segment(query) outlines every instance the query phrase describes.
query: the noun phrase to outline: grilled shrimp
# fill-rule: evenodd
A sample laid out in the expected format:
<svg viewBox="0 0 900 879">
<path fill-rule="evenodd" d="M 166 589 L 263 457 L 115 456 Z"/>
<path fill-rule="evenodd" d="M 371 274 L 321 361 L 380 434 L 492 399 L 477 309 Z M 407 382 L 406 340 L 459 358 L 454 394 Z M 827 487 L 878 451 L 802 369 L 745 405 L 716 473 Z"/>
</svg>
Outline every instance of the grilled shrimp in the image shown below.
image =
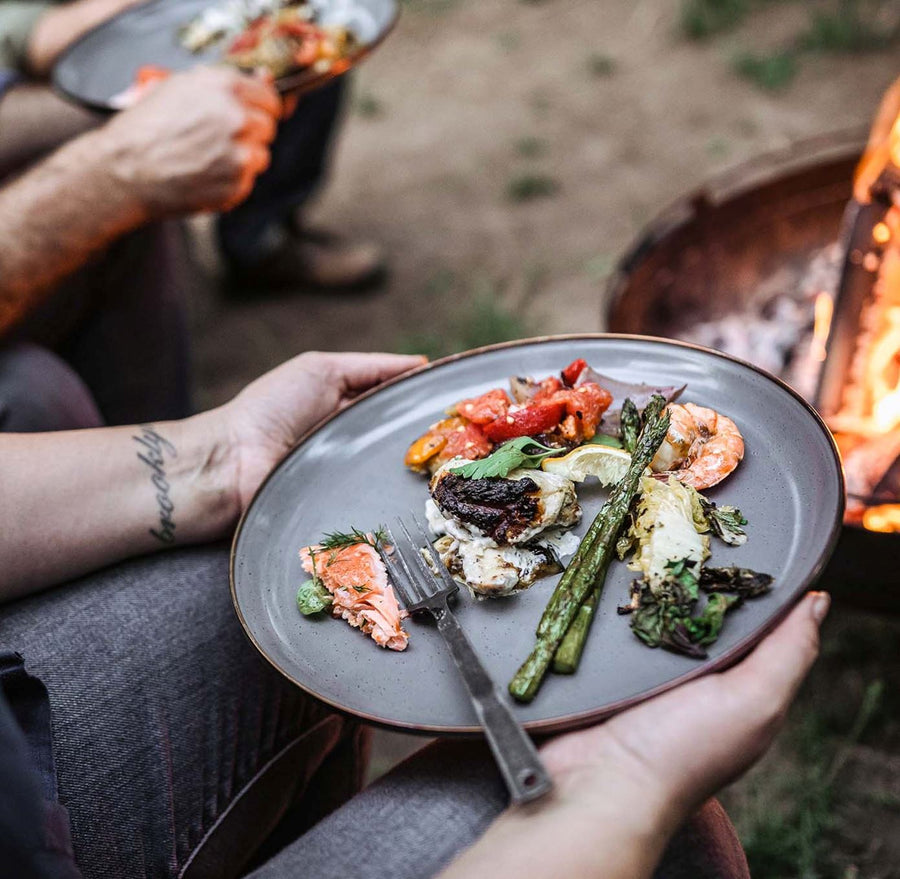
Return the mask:
<svg viewBox="0 0 900 879">
<path fill-rule="evenodd" d="M 654 473 L 671 473 L 680 481 L 698 490 L 709 488 L 726 478 L 737 466 L 743 458 L 744 444 L 742 435 L 733 421 L 711 409 L 688 403 L 669 405 L 670 425 L 667 435 L 651 464 Z"/>
</svg>

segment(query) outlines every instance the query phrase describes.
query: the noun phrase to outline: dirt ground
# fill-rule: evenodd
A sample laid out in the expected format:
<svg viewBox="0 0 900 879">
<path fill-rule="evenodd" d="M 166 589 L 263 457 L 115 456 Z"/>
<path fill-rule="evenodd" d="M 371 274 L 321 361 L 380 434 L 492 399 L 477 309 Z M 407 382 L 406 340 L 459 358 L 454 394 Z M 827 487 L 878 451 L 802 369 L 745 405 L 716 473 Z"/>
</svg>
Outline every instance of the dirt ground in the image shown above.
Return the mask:
<svg viewBox="0 0 900 879">
<path fill-rule="evenodd" d="M 194 298 L 198 403 L 207 406 L 225 400 L 254 376 L 303 349 L 410 349 L 452 324 L 460 340 L 483 339 L 466 321 L 476 301 L 498 319 L 506 335 L 604 329 L 604 282 L 622 251 L 664 206 L 708 179 L 761 154 L 837 130 L 865 129 L 882 92 L 900 71 L 897 55 L 811 55 L 790 87 L 774 94 L 736 76 L 730 62 L 738 50 L 771 48 L 803 23 L 813 2 L 767 4 L 739 29 L 704 43 L 687 42 L 678 32 L 678 5 L 666 0 L 406 0 L 397 30 L 357 74 L 331 179 L 310 217 L 317 224 L 384 244 L 392 261 L 389 281 L 375 293 L 322 295 L 302 290 L 237 306 L 218 296 L 219 272 L 206 221 L 196 224 L 197 251 L 203 271 Z M 868 685 L 898 683 L 895 623 L 842 610 L 839 622 L 826 632 L 828 662 L 810 683 L 783 747 L 728 796 L 746 843 L 755 847 L 759 877 L 897 877 L 899 750 L 894 722 L 882 717 L 874 732 L 852 734 Z M 412 746 L 407 738 L 379 735 L 375 769 L 381 771 Z M 778 779 L 812 791 L 798 818 L 788 806 L 793 793 L 778 786 Z M 832 719 L 820 736 L 807 737 L 808 716 L 823 717 Z M 842 713 L 827 710 L 832 686 L 846 696 Z M 845 786 L 815 787 L 824 772 Z M 819 848 L 826 833 L 835 852 L 824 859 Z M 777 814 L 788 830 L 771 827 L 764 814 Z"/>
<path fill-rule="evenodd" d="M 789 89 L 774 96 L 735 76 L 728 61 L 740 48 L 766 48 L 798 25 L 809 3 L 772 4 L 735 33 L 701 44 L 685 41 L 677 31 L 677 5 L 667 0 L 407 0 L 396 31 L 358 72 L 331 179 L 310 219 L 316 223 L 382 243 L 391 257 L 391 276 L 384 289 L 371 296 L 297 293 L 240 306 L 223 304 L 216 294 L 214 260 L 207 236 L 200 234 L 200 252 L 212 283 L 199 285 L 196 313 L 199 399 L 203 405 L 222 401 L 257 374 L 295 353 L 311 347 L 367 349 L 408 347 L 410 338 L 429 331 L 473 291 L 487 290 L 532 333 L 603 328 L 603 280 L 621 251 L 662 207 L 709 177 L 754 157 L 826 132 L 864 126 L 899 65 L 890 55 L 812 57 Z M 508 189 L 538 180 L 559 188 L 542 198 L 511 197 Z"/>
</svg>

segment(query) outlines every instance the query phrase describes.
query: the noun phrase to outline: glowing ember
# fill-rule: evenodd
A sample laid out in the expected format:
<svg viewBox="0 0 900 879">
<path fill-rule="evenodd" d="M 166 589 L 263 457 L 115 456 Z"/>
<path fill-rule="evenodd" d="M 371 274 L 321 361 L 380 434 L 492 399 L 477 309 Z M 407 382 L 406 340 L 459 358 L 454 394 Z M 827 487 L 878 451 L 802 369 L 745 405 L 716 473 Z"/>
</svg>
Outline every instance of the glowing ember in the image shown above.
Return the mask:
<svg viewBox="0 0 900 879">
<path fill-rule="evenodd" d="M 900 504 L 886 504 L 868 508 L 863 515 L 862 524 L 868 530 L 887 533 L 900 533 Z"/>
<path fill-rule="evenodd" d="M 890 239 L 891 235 L 890 230 L 886 223 L 878 222 L 873 228 L 872 236 L 874 241 L 879 244 L 886 244 Z"/>
</svg>

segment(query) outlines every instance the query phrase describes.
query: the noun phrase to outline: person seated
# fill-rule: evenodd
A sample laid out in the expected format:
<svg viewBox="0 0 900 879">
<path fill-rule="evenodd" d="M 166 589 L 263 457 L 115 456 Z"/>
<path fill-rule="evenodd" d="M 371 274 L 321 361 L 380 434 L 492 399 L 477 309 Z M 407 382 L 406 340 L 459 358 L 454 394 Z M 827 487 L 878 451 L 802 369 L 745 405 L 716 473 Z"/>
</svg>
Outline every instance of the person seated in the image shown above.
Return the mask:
<svg viewBox="0 0 900 879">
<path fill-rule="evenodd" d="M 305 285 L 329 289 L 360 286 L 375 282 L 384 271 L 382 250 L 371 242 L 355 242 L 305 227 L 304 212 L 326 176 L 329 155 L 337 129 L 347 81 L 340 76 L 330 84 L 300 99 L 294 111 L 280 121 L 271 151 L 271 161 L 245 199 L 218 208 L 224 211 L 217 223 L 218 238 L 233 292 L 250 292 L 266 288 Z M 40 118 L 39 132 L 30 147 L 21 134 L 5 149 L 0 134 L 0 167 L 7 149 L 18 160 L 33 158 L 49 146 L 55 146 L 91 122 L 91 114 L 57 106 L 66 103 L 52 94 L 47 86 L 34 85 L 45 82 L 59 56 L 84 33 L 135 4 L 138 0 L 78 0 L 56 5 L 45 0 L 0 0 L 0 83 L 7 93 L 0 103 L 11 102 L 7 115 Z M 172 119 L 157 119 L 156 138 L 169 138 Z M 171 187 L 178 185 L 178 169 L 162 167 L 157 173 L 162 176 L 171 170 Z"/>
<path fill-rule="evenodd" d="M 499 774 L 482 744 L 440 741 L 341 806 L 360 785 L 366 745 L 360 726 L 308 697 L 261 660 L 240 629 L 229 596 L 227 539 L 261 482 L 309 428 L 372 386 L 422 364 L 421 358 L 386 354 L 304 353 L 252 383 L 229 403 L 186 420 L 0 437 L 0 679 L 8 706 L 0 703 L 0 863 L 17 877 L 218 877 L 353 879 L 493 876 L 503 879 L 690 877 L 696 879 L 746 879 L 749 874 L 741 848 L 722 808 L 707 799 L 751 765 L 767 749 L 816 654 L 818 627 L 828 609 L 828 596 L 812 593 L 743 662 L 660 695 L 595 727 L 549 739 L 540 750 L 556 785 L 552 794 L 527 806 L 509 809 Z"/>
<path fill-rule="evenodd" d="M 175 75 L 132 108 L 83 133 L 0 186 L 0 429 L 19 431 L 55 429 L 54 412 L 62 425 L 77 410 L 82 424 L 116 424 L 186 416 L 189 412 L 184 308 L 191 279 L 181 229 L 169 219 L 200 211 L 226 209 L 243 201 L 270 160 L 269 147 L 284 105 L 272 85 L 232 70 L 206 68 Z M 14 92 L 0 100 L 0 142 L 16 124 L 6 113 Z"/>
</svg>

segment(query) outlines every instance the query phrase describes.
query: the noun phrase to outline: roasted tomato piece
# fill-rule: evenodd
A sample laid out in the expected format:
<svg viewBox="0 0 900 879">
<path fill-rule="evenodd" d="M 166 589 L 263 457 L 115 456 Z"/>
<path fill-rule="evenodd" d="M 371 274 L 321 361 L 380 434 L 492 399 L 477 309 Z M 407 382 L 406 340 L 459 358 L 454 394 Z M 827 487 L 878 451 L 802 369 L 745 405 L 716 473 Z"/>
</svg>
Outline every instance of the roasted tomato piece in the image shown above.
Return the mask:
<svg viewBox="0 0 900 879">
<path fill-rule="evenodd" d="M 480 428 L 461 417 L 455 416 L 443 420 L 434 425 L 410 446 L 405 457 L 405 465 L 418 472 L 434 472 L 444 463 L 454 457 L 461 456 L 473 460 L 488 455 L 492 450 L 492 444 L 488 441 Z"/>
<path fill-rule="evenodd" d="M 228 50 L 229 54 L 247 51 L 256 48 L 259 43 L 262 32 L 265 26 L 266 21 L 264 16 L 253 21 L 246 30 L 235 38 Z"/>
<path fill-rule="evenodd" d="M 587 368 L 587 362 L 580 358 L 575 360 L 564 369 L 561 373 L 563 380 L 568 387 L 573 387 L 583 370 Z"/>
<path fill-rule="evenodd" d="M 455 407 L 458 414 L 473 423 L 481 425 L 490 423 L 505 416 L 511 402 L 506 392 L 501 389 L 494 389 L 477 398 L 467 399 L 460 402 Z"/>
<path fill-rule="evenodd" d="M 442 463 L 454 457 L 460 456 L 473 460 L 484 457 L 490 453 L 493 447 L 479 426 L 470 422 L 454 428 L 447 436 L 447 441 L 439 456 Z"/>
<path fill-rule="evenodd" d="M 536 400 L 530 404 L 518 410 L 510 411 L 503 417 L 484 426 L 484 433 L 491 440 L 498 443 L 518 437 L 539 435 L 550 431 L 557 426 L 565 411 L 565 402 L 555 400 Z"/>
<path fill-rule="evenodd" d="M 612 395 L 607 391 L 595 383 L 586 383 L 576 388 L 558 391 L 551 399 L 562 404 L 565 408 L 566 417 L 563 423 L 562 435 L 568 441 L 580 441 L 584 439 L 590 439 L 595 435 L 597 427 L 603 414 L 612 402 Z"/>
<path fill-rule="evenodd" d="M 319 55 L 319 42 L 314 38 L 306 38 L 294 54 L 294 61 L 298 67 L 308 67 L 315 63 Z"/>
<path fill-rule="evenodd" d="M 550 399 L 559 391 L 563 388 L 563 383 L 557 376 L 551 376 L 546 378 L 539 383 L 539 389 L 534 396 L 534 401 L 540 401 Z"/>
</svg>

